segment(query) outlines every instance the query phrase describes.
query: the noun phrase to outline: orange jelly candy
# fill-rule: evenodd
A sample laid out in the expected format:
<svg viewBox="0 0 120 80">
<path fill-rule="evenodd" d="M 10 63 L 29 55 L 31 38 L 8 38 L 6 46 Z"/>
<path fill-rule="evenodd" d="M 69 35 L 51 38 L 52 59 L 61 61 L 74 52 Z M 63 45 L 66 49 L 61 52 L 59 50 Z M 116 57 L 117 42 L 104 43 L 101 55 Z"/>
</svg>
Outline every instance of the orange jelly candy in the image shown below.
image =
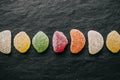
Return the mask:
<svg viewBox="0 0 120 80">
<path fill-rule="evenodd" d="M 76 54 L 77 54 L 84 48 L 86 40 L 85 37 L 82 32 L 76 29 L 72 29 L 70 32 L 71 42 L 70 49 L 71 53 Z"/>
</svg>

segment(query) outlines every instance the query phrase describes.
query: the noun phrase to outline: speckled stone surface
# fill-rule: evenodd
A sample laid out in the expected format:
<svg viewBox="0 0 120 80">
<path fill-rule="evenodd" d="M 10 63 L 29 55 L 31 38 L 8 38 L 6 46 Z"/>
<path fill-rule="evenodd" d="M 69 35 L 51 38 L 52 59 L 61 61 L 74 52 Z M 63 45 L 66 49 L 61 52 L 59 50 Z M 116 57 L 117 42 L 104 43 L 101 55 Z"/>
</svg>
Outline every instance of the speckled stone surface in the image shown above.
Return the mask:
<svg viewBox="0 0 120 80">
<path fill-rule="evenodd" d="M 0 80 L 120 80 L 120 54 L 118 53 L 117 55 L 111 54 L 111 52 L 107 49 L 105 45 L 104 45 L 103 49 L 99 52 L 99 54 L 94 55 L 90 55 L 88 49 L 88 39 L 87 34 L 89 30 L 95 30 L 102 34 L 102 37 L 103 35 L 105 41 L 108 34 L 109 33 L 113 30 L 116 30 L 119 34 L 120 32 L 120 0 L 0 0 L 0 32 L 7 29 L 11 30 L 13 39 L 18 32 L 23 31 L 25 31 L 29 36 L 31 40 L 38 31 L 42 31 L 46 33 L 46 34 L 49 38 L 50 42 L 48 49 L 42 54 L 38 54 L 38 52 L 31 45 L 31 48 L 24 55 L 19 53 L 12 45 L 12 50 L 11 54 L 7 56 L 2 54 L 1 52 L 0 56 Z M 74 28 L 79 30 L 83 33 L 86 38 L 86 43 L 84 49 L 77 55 L 75 55 L 71 54 L 70 49 L 70 42 L 63 53 L 59 55 L 60 54 L 56 54 L 53 50 L 52 43 L 52 38 L 54 31 L 61 31 L 64 33 L 68 40 L 69 43 L 71 40 L 69 33 L 71 29 L 75 29 Z"/>
</svg>

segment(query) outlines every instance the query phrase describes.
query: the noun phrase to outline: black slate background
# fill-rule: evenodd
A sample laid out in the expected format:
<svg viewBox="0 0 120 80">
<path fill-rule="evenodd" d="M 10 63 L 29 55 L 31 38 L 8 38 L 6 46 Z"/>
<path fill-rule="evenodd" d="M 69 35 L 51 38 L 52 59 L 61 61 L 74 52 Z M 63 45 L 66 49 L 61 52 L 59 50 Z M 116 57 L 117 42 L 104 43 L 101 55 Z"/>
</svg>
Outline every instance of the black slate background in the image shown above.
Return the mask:
<svg viewBox="0 0 120 80">
<path fill-rule="evenodd" d="M 105 40 L 108 33 L 112 30 L 117 30 L 120 34 L 120 0 L 0 0 L 0 31 L 2 31 L 8 29 L 12 31 L 12 40 L 16 34 L 20 31 L 26 31 L 32 40 L 33 36 L 40 30 L 45 32 L 48 36 L 50 40 L 50 44 L 48 49 L 42 54 L 38 54 L 34 49 L 32 45 L 28 52 L 25 54 L 20 54 L 13 46 L 13 42 L 12 45 L 12 50 L 11 55 L 5 55 L 1 53 L 0 56 L 0 80 L 119 80 L 120 78 L 120 52 L 117 54 L 113 54 L 109 51 L 107 49 L 105 44 L 103 49 L 99 52 L 99 54 L 92 56 L 88 53 L 88 42 L 87 42 L 85 47 L 82 52 L 79 53 L 81 54 L 75 55 L 71 54 L 69 49 L 70 47 L 70 38 L 69 33 L 70 29 L 76 28 L 83 32 L 86 37 L 86 41 L 87 39 L 87 32 L 92 29 L 97 31 L 101 33 L 104 37 L 104 41 Z M 53 33 L 57 30 L 62 31 L 67 37 L 69 41 L 69 44 L 65 50 L 62 54 L 55 54 L 52 49 L 52 45 L 51 41 Z"/>
</svg>

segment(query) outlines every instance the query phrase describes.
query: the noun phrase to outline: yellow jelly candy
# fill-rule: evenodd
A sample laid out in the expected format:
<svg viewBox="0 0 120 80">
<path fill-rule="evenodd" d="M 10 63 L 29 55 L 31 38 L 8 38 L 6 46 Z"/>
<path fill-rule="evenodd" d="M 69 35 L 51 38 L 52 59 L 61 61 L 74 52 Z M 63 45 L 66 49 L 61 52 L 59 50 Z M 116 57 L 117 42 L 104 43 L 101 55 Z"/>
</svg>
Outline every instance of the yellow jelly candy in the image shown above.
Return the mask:
<svg viewBox="0 0 120 80">
<path fill-rule="evenodd" d="M 120 49 L 120 36 L 118 32 L 117 31 L 113 31 L 109 33 L 106 40 L 106 45 L 109 50 L 114 53 L 117 53 Z"/>
<path fill-rule="evenodd" d="M 23 31 L 20 32 L 15 36 L 14 41 L 14 46 L 20 53 L 24 53 L 27 52 L 27 51 L 30 47 L 31 42 L 29 36 Z"/>
</svg>

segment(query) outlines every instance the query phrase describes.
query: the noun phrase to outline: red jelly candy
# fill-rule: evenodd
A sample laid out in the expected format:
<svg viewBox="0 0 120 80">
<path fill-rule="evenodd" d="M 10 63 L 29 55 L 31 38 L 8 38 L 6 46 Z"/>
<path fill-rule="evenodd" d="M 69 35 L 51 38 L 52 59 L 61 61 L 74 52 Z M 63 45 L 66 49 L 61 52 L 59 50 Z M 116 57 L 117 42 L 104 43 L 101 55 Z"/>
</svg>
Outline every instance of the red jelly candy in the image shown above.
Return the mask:
<svg viewBox="0 0 120 80">
<path fill-rule="evenodd" d="M 53 35 L 52 42 L 54 52 L 59 53 L 63 52 L 68 43 L 68 41 L 66 37 L 63 33 L 59 31 L 55 31 Z"/>
</svg>

